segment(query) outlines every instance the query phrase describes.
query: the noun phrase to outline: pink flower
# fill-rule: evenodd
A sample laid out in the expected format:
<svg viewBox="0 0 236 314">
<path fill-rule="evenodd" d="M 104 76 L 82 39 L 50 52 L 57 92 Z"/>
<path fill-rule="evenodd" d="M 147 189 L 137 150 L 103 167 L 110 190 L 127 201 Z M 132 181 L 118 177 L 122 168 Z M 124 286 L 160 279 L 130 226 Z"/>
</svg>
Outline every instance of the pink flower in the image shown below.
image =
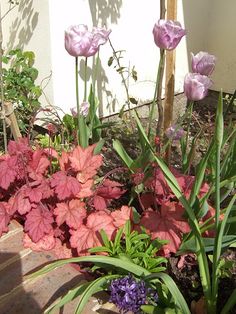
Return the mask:
<svg viewBox="0 0 236 314">
<path fill-rule="evenodd" d="M 88 26 L 81 24 L 75 25 L 69 27 L 65 32 L 65 48 L 69 54 L 75 57 L 82 56 L 87 57 L 95 55 L 99 49 L 99 46 L 105 44 L 108 39 L 111 30 L 107 30 L 103 28 L 95 27 L 92 30 L 92 32 L 88 31 Z"/>
<path fill-rule="evenodd" d="M 154 39 L 155 43 L 159 48 L 168 50 L 172 50 L 176 48 L 180 41 L 183 36 L 186 35 L 186 31 L 182 28 L 180 23 L 177 21 L 160 19 L 154 26 L 153 31 Z"/>
<path fill-rule="evenodd" d="M 200 51 L 199 53 L 194 56 L 195 55 L 191 54 L 192 58 L 192 70 L 193 72 L 208 76 L 211 75 L 215 67 L 216 59 L 217 58 L 213 55 L 211 55 L 206 52 L 204 52 Z"/>
<path fill-rule="evenodd" d="M 70 108 L 71 114 L 75 119 L 77 116 L 77 112 L 76 107 L 72 107 L 74 108 Z"/>
<path fill-rule="evenodd" d="M 208 89 L 212 86 L 212 82 L 207 76 L 196 73 L 189 73 L 185 76 L 184 83 L 184 92 L 187 98 L 191 101 L 197 101 L 202 99 L 207 95 L 208 91 Z"/>
<path fill-rule="evenodd" d="M 89 106 L 90 106 L 88 102 L 85 101 L 81 104 L 80 109 L 80 114 L 85 117 L 88 115 L 89 110 Z"/>
<path fill-rule="evenodd" d="M 179 127 L 175 125 L 173 125 L 168 128 L 167 127 L 166 134 L 166 135 L 169 139 L 174 140 L 180 140 L 184 135 L 184 131 L 182 127 Z"/>
</svg>

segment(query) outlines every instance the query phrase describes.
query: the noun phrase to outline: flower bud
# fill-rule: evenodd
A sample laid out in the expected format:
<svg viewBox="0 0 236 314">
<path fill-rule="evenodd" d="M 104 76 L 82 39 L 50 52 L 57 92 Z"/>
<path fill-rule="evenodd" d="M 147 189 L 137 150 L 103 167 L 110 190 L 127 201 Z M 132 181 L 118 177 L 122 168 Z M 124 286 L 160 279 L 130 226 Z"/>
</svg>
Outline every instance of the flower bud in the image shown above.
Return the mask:
<svg viewBox="0 0 236 314">
<path fill-rule="evenodd" d="M 166 133 L 165 131 L 167 137 L 171 140 L 180 140 L 184 135 L 184 131 L 182 127 L 179 127 L 175 125 L 173 125 L 168 128 L 167 127 Z"/>
<path fill-rule="evenodd" d="M 80 107 L 80 114 L 85 117 L 88 115 L 89 109 L 90 104 L 87 102 L 83 102 Z"/>
</svg>

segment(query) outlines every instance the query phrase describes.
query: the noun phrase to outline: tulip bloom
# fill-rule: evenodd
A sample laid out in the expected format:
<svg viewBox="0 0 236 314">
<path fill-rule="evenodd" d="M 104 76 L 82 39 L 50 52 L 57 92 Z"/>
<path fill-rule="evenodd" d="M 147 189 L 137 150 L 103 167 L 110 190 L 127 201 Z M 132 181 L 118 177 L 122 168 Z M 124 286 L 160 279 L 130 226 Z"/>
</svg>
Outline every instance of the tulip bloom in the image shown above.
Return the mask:
<svg viewBox="0 0 236 314">
<path fill-rule="evenodd" d="M 206 52 L 204 52 L 200 51 L 199 53 L 194 56 L 195 55 L 191 54 L 192 58 L 192 70 L 193 72 L 208 76 L 211 75 L 215 67 L 216 59 L 217 58 L 213 55 L 211 55 Z"/>
<path fill-rule="evenodd" d="M 88 26 L 81 24 L 79 25 L 74 25 L 69 27 L 65 32 L 65 48 L 69 54 L 75 57 L 81 56 L 88 57 L 95 55 L 99 49 L 99 47 L 107 42 L 111 30 L 107 30 L 103 28 L 93 27 L 92 32 L 88 31 Z"/>
<path fill-rule="evenodd" d="M 186 35 L 186 31 L 182 28 L 180 23 L 177 21 L 160 19 L 154 26 L 153 31 L 154 39 L 155 43 L 159 48 L 168 50 L 172 50 L 176 48 L 180 41 L 183 36 Z"/>
<path fill-rule="evenodd" d="M 202 99 L 207 95 L 208 91 L 208 89 L 212 86 L 212 82 L 207 76 L 196 73 L 189 73 L 185 76 L 184 83 L 184 92 L 187 98 L 191 101 L 197 101 Z"/>
</svg>

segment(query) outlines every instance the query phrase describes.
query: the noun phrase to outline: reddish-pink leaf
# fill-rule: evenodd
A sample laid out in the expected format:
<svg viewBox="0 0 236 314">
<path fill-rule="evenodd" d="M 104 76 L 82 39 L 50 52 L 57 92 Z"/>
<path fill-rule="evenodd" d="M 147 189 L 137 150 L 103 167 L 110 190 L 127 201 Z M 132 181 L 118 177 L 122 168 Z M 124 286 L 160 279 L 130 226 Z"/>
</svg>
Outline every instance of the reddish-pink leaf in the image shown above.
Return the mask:
<svg viewBox="0 0 236 314">
<path fill-rule="evenodd" d="M 27 155 L 32 153 L 32 150 L 29 144 L 29 142 L 27 138 L 20 138 L 16 141 L 9 141 L 8 148 L 8 153 L 11 155 L 18 155 L 20 153 Z"/>
<path fill-rule="evenodd" d="M 30 202 L 38 203 L 42 200 L 43 194 L 42 196 L 42 192 L 39 187 L 31 188 L 30 186 L 25 189 L 25 195 L 29 198 Z"/>
<path fill-rule="evenodd" d="M 78 172 L 77 177 L 77 178 L 81 183 L 85 183 L 88 179 L 92 179 L 97 172 L 97 170 L 102 164 L 102 156 L 100 155 L 93 155 L 94 147 L 95 149 L 96 144 L 95 144 L 85 148 L 83 148 L 79 146 L 76 147 L 69 158 L 71 165 L 74 170 Z"/>
<path fill-rule="evenodd" d="M 107 208 L 107 200 L 106 200 L 102 197 L 96 194 L 93 199 L 93 206 L 94 206 L 96 210 L 103 210 Z"/>
<path fill-rule="evenodd" d="M 32 159 L 29 163 L 27 168 L 28 174 L 29 172 L 29 177 L 33 179 L 34 180 L 39 180 L 43 178 L 43 176 L 48 168 L 50 164 L 49 160 L 48 159 L 45 155 L 43 151 L 44 150 L 38 150 L 34 151 Z"/>
<path fill-rule="evenodd" d="M 51 186 L 55 188 L 55 191 L 57 195 L 60 200 L 63 200 L 67 198 L 72 196 L 76 196 L 79 192 L 81 188 L 81 186 L 79 182 L 76 178 L 69 176 L 67 176 L 65 172 L 61 171 L 59 171 L 54 174 L 51 179 Z"/>
<path fill-rule="evenodd" d="M 149 210 L 144 212 L 143 216 L 141 219 L 140 224 L 146 228 L 151 234 L 153 239 L 158 238 L 164 240 L 168 240 L 169 242 L 164 248 L 165 255 L 167 255 L 171 252 L 175 253 L 178 249 L 181 243 L 182 238 L 182 234 L 190 231 L 190 227 L 186 220 L 182 217 L 184 209 L 181 205 L 176 202 L 167 202 L 161 206 L 161 211 L 155 211 Z"/>
<path fill-rule="evenodd" d="M 54 236 L 53 229 L 50 233 L 44 236 L 37 242 L 33 242 L 27 233 L 24 233 L 23 240 L 23 244 L 25 248 L 29 248 L 37 252 L 45 251 L 49 251 L 55 248 L 56 242 L 56 240 Z"/>
<path fill-rule="evenodd" d="M 2 234 L 3 233 L 8 231 L 8 225 L 10 221 L 10 217 L 7 212 L 6 207 L 4 202 L 0 202 L 0 238 Z"/>
<path fill-rule="evenodd" d="M 112 217 L 108 214 L 104 212 L 96 212 L 89 215 L 88 217 L 86 226 L 82 225 L 78 230 L 71 230 L 71 235 L 70 242 L 72 247 L 77 249 L 78 254 L 82 254 L 86 253 L 88 249 L 93 247 L 102 245 L 101 237 L 100 236 L 99 231 L 103 229 L 107 234 L 110 240 L 116 229 L 112 221 L 113 221 Z"/>
<path fill-rule="evenodd" d="M 17 176 L 17 168 L 18 170 L 17 163 L 17 156 L 15 156 L 9 157 L 11 156 L 6 156 L 6 157 L 4 160 L 0 161 L 0 187 L 1 187 L 6 190 L 7 190 L 12 182 L 14 182 Z"/>
<path fill-rule="evenodd" d="M 120 188 L 122 186 L 120 183 L 106 179 L 105 181 L 104 179 L 103 185 L 98 188 L 94 197 L 93 203 L 96 210 L 104 210 L 109 204 L 111 200 L 120 198 L 122 194 L 123 194 L 127 191 Z"/>
<path fill-rule="evenodd" d="M 45 208 L 41 205 L 39 205 L 35 208 L 34 208 L 27 214 L 25 224 L 25 230 L 29 235 L 33 242 L 37 242 L 52 231 L 53 230 L 52 226 L 53 220 L 52 214 Z"/>
<path fill-rule="evenodd" d="M 62 151 L 61 156 L 60 158 L 59 156 L 59 160 L 60 168 L 62 171 L 66 171 L 68 167 L 69 163 L 69 153 L 68 153 L 64 151 Z"/>
<path fill-rule="evenodd" d="M 86 215 L 85 203 L 77 199 L 74 199 L 69 202 L 69 204 L 65 203 L 58 203 L 56 208 L 54 209 L 54 213 L 57 217 L 56 216 L 56 221 L 59 226 L 66 222 L 69 227 L 76 229 L 78 229 L 81 225 Z"/>
<path fill-rule="evenodd" d="M 27 213 L 32 209 L 32 205 L 27 197 L 25 197 L 25 194 L 23 189 L 22 189 L 14 196 L 9 200 L 9 210 L 11 215 L 13 215 L 17 210 L 19 214 L 23 215 Z"/>
<path fill-rule="evenodd" d="M 75 230 L 70 230 L 71 235 L 70 242 L 72 248 L 76 248 L 78 253 L 78 254 L 85 253 L 86 253 L 88 249 L 93 247 L 100 246 L 101 246 L 101 243 L 96 234 L 96 232 L 95 232 L 84 225 L 81 225 L 79 229 Z"/>
<path fill-rule="evenodd" d="M 78 198 L 83 198 L 92 196 L 94 192 L 93 192 L 91 188 L 92 188 L 94 184 L 94 180 L 90 179 L 91 180 L 87 180 L 84 184 L 81 184 L 81 189 L 77 195 L 75 196 Z"/>
<path fill-rule="evenodd" d="M 132 208 L 127 206 L 122 206 L 120 210 L 115 210 L 115 211 L 111 213 L 111 217 L 112 216 L 114 220 L 113 223 L 115 226 L 115 227 L 119 228 L 123 227 L 128 220 L 132 220 L 133 215 Z"/>
<path fill-rule="evenodd" d="M 59 158 L 59 156 L 56 150 L 52 148 L 44 148 L 43 151 L 47 156 L 57 159 Z"/>
<path fill-rule="evenodd" d="M 54 196 L 54 192 L 51 188 L 49 183 L 50 183 L 49 179 L 42 179 L 40 182 L 40 186 L 39 184 L 37 188 L 42 194 L 42 199 L 44 200 L 49 198 L 53 196 Z"/>
<path fill-rule="evenodd" d="M 168 185 L 164 176 L 161 170 L 158 167 L 154 172 L 154 176 L 146 182 L 146 187 L 153 191 L 153 197 L 148 193 L 152 198 L 148 199 L 144 192 L 141 199 L 145 208 L 146 208 L 146 205 L 153 206 L 155 203 L 160 205 L 166 202 L 175 197 L 172 191 Z M 176 178 L 180 187 L 182 192 L 186 198 L 189 198 L 193 186 L 194 180 L 194 176 L 184 175 L 180 173 L 175 169 L 170 169 Z M 200 190 L 199 197 L 201 197 L 208 191 L 209 187 L 207 184 L 203 184 Z"/>
</svg>

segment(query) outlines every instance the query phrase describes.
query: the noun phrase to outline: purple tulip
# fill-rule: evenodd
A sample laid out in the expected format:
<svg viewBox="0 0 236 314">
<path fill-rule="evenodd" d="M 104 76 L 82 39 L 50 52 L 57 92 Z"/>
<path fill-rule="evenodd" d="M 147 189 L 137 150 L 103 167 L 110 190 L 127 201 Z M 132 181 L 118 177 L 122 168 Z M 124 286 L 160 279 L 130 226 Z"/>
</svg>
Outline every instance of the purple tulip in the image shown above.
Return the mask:
<svg viewBox="0 0 236 314">
<path fill-rule="evenodd" d="M 197 101 L 202 99 L 207 95 L 208 91 L 208 89 L 212 86 L 212 82 L 207 76 L 196 73 L 189 73 L 185 76 L 184 83 L 184 92 L 187 98 L 191 101 Z"/>
<path fill-rule="evenodd" d="M 166 133 L 165 131 L 167 137 L 171 140 L 180 140 L 184 135 L 184 131 L 182 127 L 179 127 L 175 125 L 173 125 L 168 128 L 167 127 Z"/>
<path fill-rule="evenodd" d="M 153 31 L 154 39 L 155 43 L 159 48 L 168 50 L 172 50 L 176 48 L 180 41 L 183 36 L 186 35 L 186 31 L 182 28 L 180 23 L 177 21 L 160 19 L 154 26 Z"/>
<path fill-rule="evenodd" d="M 199 53 L 194 56 L 195 55 L 191 54 L 192 58 L 192 70 L 193 72 L 208 76 L 211 75 L 215 67 L 216 59 L 217 58 L 213 55 L 206 53 L 208 52 L 203 52 L 201 50 Z"/>
<path fill-rule="evenodd" d="M 74 25 L 69 27 L 65 32 L 65 48 L 69 54 L 75 57 L 82 56 L 87 57 L 95 55 L 99 49 L 99 46 L 105 44 L 108 39 L 111 30 L 107 30 L 103 28 L 93 27 L 92 32 L 88 31 L 88 26 L 81 24 L 79 25 Z"/>
</svg>

